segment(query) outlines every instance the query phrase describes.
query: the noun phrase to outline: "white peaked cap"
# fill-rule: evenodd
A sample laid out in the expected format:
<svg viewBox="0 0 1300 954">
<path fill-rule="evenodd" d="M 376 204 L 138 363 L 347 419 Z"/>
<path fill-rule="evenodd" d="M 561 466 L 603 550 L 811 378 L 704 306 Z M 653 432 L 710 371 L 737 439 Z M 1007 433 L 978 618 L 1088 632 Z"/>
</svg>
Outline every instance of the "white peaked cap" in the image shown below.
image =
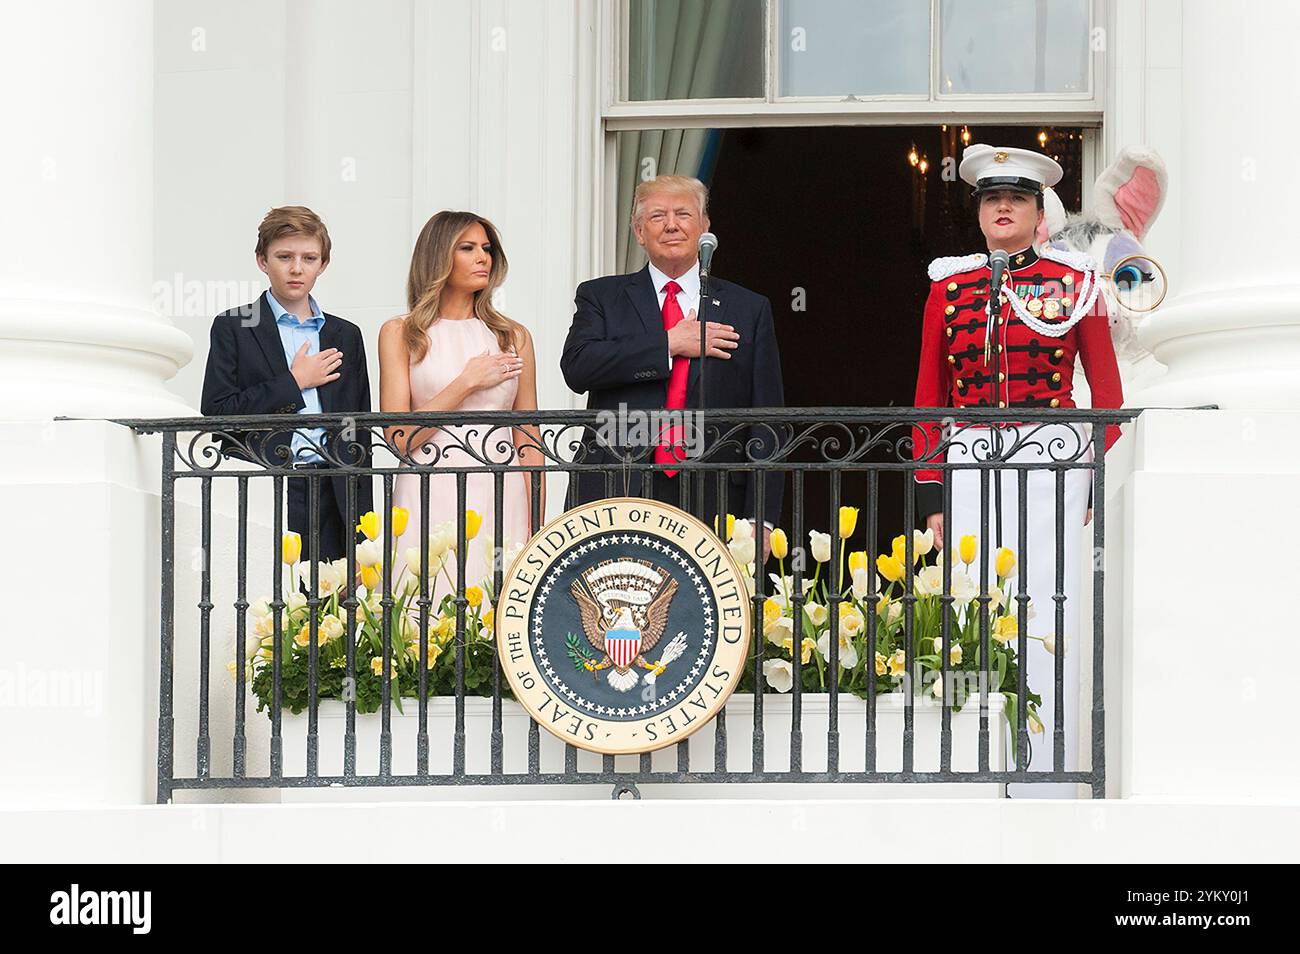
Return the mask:
<svg viewBox="0 0 1300 954">
<path fill-rule="evenodd" d="M 1044 188 L 1056 185 L 1064 175 L 1061 166 L 1049 156 L 1030 150 L 1011 147 L 996 147 L 985 144 L 974 144 L 965 149 L 959 168 L 959 174 L 964 181 L 975 186 L 975 193 L 1000 189 L 1013 189 L 1037 194 Z"/>
</svg>

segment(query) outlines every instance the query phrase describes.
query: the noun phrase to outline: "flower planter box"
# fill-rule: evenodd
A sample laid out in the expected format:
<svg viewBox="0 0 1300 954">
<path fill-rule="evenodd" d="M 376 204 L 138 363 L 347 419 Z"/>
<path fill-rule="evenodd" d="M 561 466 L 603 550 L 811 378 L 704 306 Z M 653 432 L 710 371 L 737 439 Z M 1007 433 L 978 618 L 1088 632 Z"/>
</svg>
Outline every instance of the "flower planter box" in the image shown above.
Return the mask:
<svg viewBox="0 0 1300 954">
<path fill-rule="evenodd" d="M 1001 786 L 982 783 L 924 784 L 822 784 L 769 782 L 758 784 L 689 783 L 644 785 L 641 790 L 649 797 L 995 797 Z M 567 786 L 410 786 L 357 789 L 284 789 L 282 801 L 373 800 L 377 797 L 479 799 L 483 798 L 610 797 L 610 787 L 604 783 Z M 771 772 L 789 772 L 792 696 L 769 694 L 763 696 L 764 770 Z M 877 697 L 876 771 L 901 771 L 904 707 L 901 693 Z M 735 773 L 753 770 L 753 695 L 736 693 L 727 704 L 727 769 Z M 802 695 L 803 772 L 827 770 L 829 697 L 823 693 Z M 866 701 L 842 694 L 839 698 L 839 770 L 858 773 L 865 768 Z M 491 699 L 470 698 L 465 701 L 465 761 L 467 774 L 490 774 Z M 319 775 L 342 776 L 345 710 L 341 701 L 325 700 L 318 712 Z M 437 776 L 451 773 L 455 700 L 440 696 L 429 701 L 429 772 Z M 935 771 L 939 766 L 941 708 L 918 699 L 914 709 L 914 771 Z M 529 717 L 516 703 L 502 701 L 503 758 L 505 774 L 527 773 Z M 405 713 L 391 712 L 393 775 L 415 775 L 419 704 L 404 699 Z M 952 766 L 955 771 L 973 771 L 978 767 L 979 709 L 973 698 L 960 712 L 952 712 Z M 378 774 L 381 714 L 373 713 L 356 716 L 357 774 Z M 284 775 L 305 776 L 307 715 L 283 714 Z M 989 695 L 990 769 L 1005 769 L 1007 729 L 1001 694 Z M 715 764 L 715 723 L 699 728 L 688 740 L 690 772 L 712 772 Z M 543 773 L 563 772 L 566 746 L 543 728 L 539 732 L 540 767 Z M 678 750 L 675 746 L 652 753 L 652 771 L 677 771 Z M 577 750 L 579 772 L 600 772 L 601 755 Z M 615 771 L 639 772 L 639 756 L 619 756 Z"/>
</svg>

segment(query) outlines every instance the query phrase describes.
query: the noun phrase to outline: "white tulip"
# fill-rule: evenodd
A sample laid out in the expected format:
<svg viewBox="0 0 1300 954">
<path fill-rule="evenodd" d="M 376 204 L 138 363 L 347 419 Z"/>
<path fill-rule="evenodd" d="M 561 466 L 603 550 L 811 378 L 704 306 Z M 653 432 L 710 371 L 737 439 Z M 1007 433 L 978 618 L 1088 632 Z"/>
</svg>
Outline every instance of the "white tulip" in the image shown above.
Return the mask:
<svg viewBox="0 0 1300 954">
<path fill-rule="evenodd" d="M 826 624 L 829 615 L 826 606 L 814 602 L 808 602 L 803 606 L 809 618 L 815 628 L 819 628 Z"/>
<path fill-rule="evenodd" d="M 855 599 L 861 601 L 866 599 L 869 595 L 871 591 L 870 586 L 870 577 L 866 568 L 859 568 L 852 573 L 852 593 Z"/>
<path fill-rule="evenodd" d="M 933 530 L 929 529 L 923 532 L 914 529 L 914 556 L 918 558 L 929 554 L 934 549 L 934 535 Z"/>
<path fill-rule="evenodd" d="M 787 616 L 781 616 L 771 625 L 766 634 L 769 641 L 779 646 L 783 645 L 787 639 L 793 640 L 793 620 Z"/>
<path fill-rule="evenodd" d="M 792 599 L 795 592 L 793 575 L 783 577 L 775 573 L 769 573 L 769 578 L 772 584 L 770 595 L 784 610 L 788 605 L 785 596 L 788 591 Z M 802 584 L 803 595 L 807 595 L 814 585 L 812 579 L 803 579 Z"/>
<path fill-rule="evenodd" d="M 954 569 L 951 578 L 951 594 L 954 599 L 954 604 L 959 607 L 969 604 L 971 600 L 975 598 L 978 592 L 977 585 L 970 575 L 961 570 Z"/>
<path fill-rule="evenodd" d="M 272 616 L 272 612 L 267 598 L 263 597 L 255 601 L 250 607 L 250 611 L 255 619 L 259 619 Z"/>
<path fill-rule="evenodd" d="M 733 525 L 732 539 L 733 541 L 737 538 L 748 538 L 752 540 L 754 536 L 752 520 L 744 519 L 737 519 Z"/>
<path fill-rule="evenodd" d="M 754 561 L 756 554 L 756 544 L 752 536 L 733 535 L 732 539 L 728 544 L 729 550 L 738 563 L 744 565 Z"/>
<path fill-rule="evenodd" d="M 857 665 L 858 661 L 857 651 L 852 642 L 851 637 L 845 626 L 840 625 L 838 637 L 839 664 L 842 668 L 851 669 Z M 830 648 L 830 631 L 828 629 L 822 633 L 817 642 L 817 648 L 823 659 L 829 660 Z M 841 625 L 845 621 L 841 620 Z"/>
<path fill-rule="evenodd" d="M 293 613 L 305 608 L 307 601 L 307 596 L 299 591 L 296 590 L 289 593 L 285 599 L 286 609 L 289 613 Z"/>
<path fill-rule="evenodd" d="M 420 564 L 421 560 L 420 547 L 416 546 L 406 549 L 404 555 L 408 571 L 414 576 L 418 578 L 420 571 Z"/>
<path fill-rule="evenodd" d="M 332 614 L 327 614 L 321 619 L 320 628 L 324 634 L 327 641 L 333 641 L 341 637 L 344 632 L 344 624 L 338 617 Z"/>
<path fill-rule="evenodd" d="M 764 675 L 767 683 L 779 692 L 789 692 L 793 684 L 793 667 L 790 661 L 776 659 L 778 660 L 766 660 L 763 664 Z"/>
<path fill-rule="evenodd" d="M 381 561 L 381 549 L 375 541 L 365 540 L 356 546 L 356 560 L 359 566 L 366 567 L 373 566 Z"/>
<path fill-rule="evenodd" d="M 430 535 L 430 553 L 431 559 L 440 558 L 449 550 L 454 550 L 456 539 L 456 531 L 454 523 L 450 521 L 446 521 L 435 526 Z"/>
<path fill-rule="evenodd" d="M 922 596 L 941 595 L 943 583 L 943 568 L 939 566 L 928 566 L 914 576 L 914 590 L 917 595 Z"/>
<path fill-rule="evenodd" d="M 1055 633 L 1050 633 L 1043 637 L 1042 640 L 1044 647 L 1049 653 L 1055 655 Z M 1063 653 L 1068 653 L 1068 634 L 1063 640 L 1062 647 Z"/>
<path fill-rule="evenodd" d="M 252 659 L 261 647 L 262 636 L 255 631 L 251 631 L 246 634 L 245 641 L 245 653 L 248 659 Z"/>
<path fill-rule="evenodd" d="M 815 560 L 820 563 L 827 563 L 831 557 L 831 538 L 829 534 L 812 530 L 809 531 L 811 552 Z"/>
</svg>

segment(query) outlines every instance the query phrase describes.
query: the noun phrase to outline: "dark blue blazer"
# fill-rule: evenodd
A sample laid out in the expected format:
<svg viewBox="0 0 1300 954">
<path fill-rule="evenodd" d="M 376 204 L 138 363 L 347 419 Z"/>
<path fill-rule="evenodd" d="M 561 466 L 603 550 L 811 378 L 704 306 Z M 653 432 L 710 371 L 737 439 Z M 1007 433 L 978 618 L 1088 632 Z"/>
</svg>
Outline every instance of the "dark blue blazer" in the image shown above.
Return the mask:
<svg viewBox="0 0 1300 954">
<path fill-rule="evenodd" d="M 617 410 L 621 403 L 629 408 L 656 409 L 665 406 L 670 371 L 667 335 L 648 266 L 635 273 L 595 279 L 581 284 L 576 291 L 574 317 L 562 352 L 560 369 L 573 392 L 588 394 L 587 408 Z M 727 434 L 725 415 L 708 414 L 707 409 L 782 407 L 784 403 L 782 376 L 770 302 L 766 298 L 733 283 L 713 277 L 698 319 L 729 324 L 740 334 L 739 344 L 728 359 L 707 358 L 705 432 L 711 440 L 716 424 Z M 756 471 L 730 469 L 727 509 L 738 516 L 754 518 Z M 763 518 L 776 526 L 781 510 L 784 475 L 770 471 L 765 478 Z M 581 504 L 608 496 L 604 473 L 578 474 L 576 501 Z M 686 408 L 700 408 L 700 359 L 690 360 Z M 619 459 L 588 436 L 585 442 L 586 460 L 610 463 Z M 715 460 L 743 462 L 744 453 L 736 445 L 711 456 Z M 769 448 L 774 437 L 766 428 L 756 428 L 749 434 Z M 705 484 L 711 498 L 718 479 L 711 472 Z"/>
<path fill-rule="evenodd" d="M 299 388 L 290 371 L 267 292 L 256 301 L 217 315 L 213 322 L 201 398 L 201 412 L 205 415 L 295 414 L 305 405 Z M 372 409 L 363 334 L 356 324 L 325 312 L 320 334 L 320 349 L 338 348 L 344 353 L 338 378 L 317 388 L 323 413 L 368 412 Z M 288 460 L 293 429 L 271 432 L 253 454 L 274 466 Z M 237 431 L 215 434 L 225 453 L 242 459 L 248 456 L 240 447 L 250 436 Z M 372 510 L 371 478 L 366 476 L 357 481 L 357 514 Z M 346 485 L 342 475 L 330 478 L 341 510 L 346 508 Z M 358 430 L 358 442 L 365 445 L 365 453 L 355 464 L 370 467 L 371 455 L 365 433 Z M 325 447 L 342 455 L 347 463 L 350 446 L 331 445 L 332 433 L 325 433 Z"/>
</svg>

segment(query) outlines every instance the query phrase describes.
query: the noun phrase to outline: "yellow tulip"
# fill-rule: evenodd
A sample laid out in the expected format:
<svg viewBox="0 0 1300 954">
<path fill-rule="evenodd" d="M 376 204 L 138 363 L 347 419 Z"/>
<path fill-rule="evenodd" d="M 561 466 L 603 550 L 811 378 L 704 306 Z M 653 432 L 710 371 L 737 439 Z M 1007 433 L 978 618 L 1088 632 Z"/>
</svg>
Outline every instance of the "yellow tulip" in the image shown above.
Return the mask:
<svg viewBox="0 0 1300 954">
<path fill-rule="evenodd" d="M 991 635 L 997 642 L 1006 645 L 1018 636 L 1018 622 L 1015 616 L 1009 615 L 998 618 L 994 623 Z"/>
<path fill-rule="evenodd" d="M 391 518 L 392 536 L 395 538 L 399 537 L 404 533 L 408 523 L 409 513 L 406 508 L 398 507 L 393 507 Z"/>
<path fill-rule="evenodd" d="M 890 676 L 900 676 L 904 674 L 906 667 L 906 659 L 904 649 L 898 649 L 888 658 L 888 667 Z"/>
<path fill-rule="evenodd" d="M 763 629 L 765 636 L 771 629 L 771 628 L 782 615 L 781 607 L 773 598 L 769 597 L 764 601 L 763 608 Z"/>
<path fill-rule="evenodd" d="M 892 554 L 897 561 L 901 564 L 905 563 L 905 558 L 906 536 L 900 534 L 893 539 L 891 545 Z"/>
<path fill-rule="evenodd" d="M 1013 575 L 1016 567 L 1016 558 L 1014 553 L 1011 549 L 1004 547 L 998 550 L 995 560 L 995 570 L 996 574 L 999 579 L 1004 579 Z"/>
<path fill-rule="evenodd" d="M 372 541 L 376 539 L 382 530 L 382 524 L 377 514 L 373 511 L 370 511 L 360 517 L 356 527 L 356 531 L 363 533 L 367 539 Z"/>
<path fill-rule="evenodd" d="M 841 506 L 839 512 L 839 535 L 841 539 L 846 539 L 851 536 L 856 527 L 859 509 L 855 507 Z"/>
<path fill-rule="evenodd" d="M 296 532 L 290 531 L 284 534 L 282 540 L 282 559 L 285 564 L 294 565 L 299 561 L 302 548 L 302 540 L 300 534 Z"/>
<path fill-rule="evenodd" d="M 438 622 L 434 629 L 434 634 L 437 640 L 440 644 L 444 644 L 451 639 L 454 634 L 455 626 L 455 621 L 454 617 L 442 617 Z"/>
<path fill-rule="evenodd" d="M 443 651 L 442 647 L 436 643 L 432 638 L 428 642 L 427 650 L 426 669 L 432 669 Z"/>
<path fill-rule="evenodd" d="M 305 648 L 309 646 L 310 642 L 310 623 L 304 623 L 300 630 L 295 636 L 294 641 L 300 647 Z M 318 626 L 317 635 L 317 641 L 318 645 L 324 645 L 327 641 L 327 632 L 323 626 Z"/>
<path fill-rule="evenodd" d="M 465 593 L 468 604 L 471 608 L 476 608 L 481 604 L 483 596 L 483 591 L 477 586 L 470 586 L 466 588 Z"/>
<path fill-rule="evenodd" d="M 882 554 L 877 557 L 877 569 L 885 579 L 891 582 L 899 582 L 904 578 L 904 572 L 903 561 L 896 556 L 889 556 Z"/>
<path fill-rule="evenodd" d="M 471 509 L 466 511 L 466 530 L 465 537 L 466 541 L 474 539 L 478 533 L 482 525 L 483 517 L 476 511 Z"/>
<path fill-rule="evenodd" d="M 725 517 L 726 530 L 724 540 L 729 543 L 733 535 L 736 518 L 733 514 L 728 513 Z M 714 517 L 714 528 L 716 533 L 719 525 L 717 516 Z"/>
<path fill-rule="evenodd" d="M 801 663 L 807 665 L 811 661 L 812 653 L 816 647 L 815 641 L 810 638 L 806 637 L 801 641 Z M 784 649 L 793 656 L 793 637 L 786 637 L 783 642 Z"/>
<path fill-rule="evenodd" d="M 879 652 L 876 652 L 875 657 L 875 671 L 876 675 L 881 676 L 886 674 L 888 661 L 884 655 Z"/>
<path fill-rule="evenodd" d="M 771 552 L 778 560 L 782 560 L 788 555 L 788 538 L 784 530 L 780 528 L 776 528 L 771 532 L 770 539 Z"/>
<path fill-rule="evenodd" d="M 494 623 L 494 609 L 490 607 L 483 615 L 481 621 L 483 629 L 487 631 L 492 630 Z"/>
<path fill-rule="evenodd" d="M 378 588 L 381 581 L 381 573 L 382 563 L 376 562 L 375 564 L 361 567 L 360 574 L 362 583 L 368 591 L 375 592 Z"/>
<path fill-rule="evenodd" d="M 973 535 L 963 535 L 959 542 L 959 552 L 960 558 L 964 564 L 968 566 L 973 563 L 977 555 L 977 538 Z"/>
<path fill-rule="evenodd" d="M 858 571 L 867 569 L 867 555 L 865 551 L 852 551 L 848 557 L 848 568 L 851 576 Z"/>
<path fill-rule="evenodd" d="M 378 677 L 382 677 L 383 667 L 383 657 L 371 657 L 370 664 L 373 674 Z M 398 673 L 396 664 L 396 659 L 394 658 L 391 665 L 390 672 L 390 679 L 397 679 Z"/>
</svg>

